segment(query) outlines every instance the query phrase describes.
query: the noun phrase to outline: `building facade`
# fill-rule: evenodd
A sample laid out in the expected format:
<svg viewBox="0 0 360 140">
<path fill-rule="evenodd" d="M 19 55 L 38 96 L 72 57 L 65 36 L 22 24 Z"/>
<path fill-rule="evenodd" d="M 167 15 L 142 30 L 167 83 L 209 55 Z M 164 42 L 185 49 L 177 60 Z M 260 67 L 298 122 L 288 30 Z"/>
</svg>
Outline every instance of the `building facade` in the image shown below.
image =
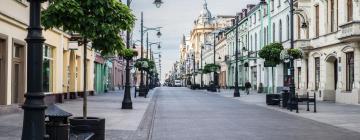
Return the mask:
<svg viewBox="0 0 360 140">
<path fill-rule="evenodd" d="M 93 76 L 94 78 L 94 64 L 95 54 L 91 49 L 91 44 L 87 45 L 88 52 L 87 57 L 83 55 L 84 46 L 71 46 L 71 35 L 58 29 L 43 30 L 43 35 L 46 40 L 43 49 L 43 89 L 46 95 L 45 99 L 46 103 L 61 102 L 65 99 L 76 98 L 78 94 L 82 94 L 84 85 L 87 84 L 87 89 L 91 94 L 94 89 Z M 22 104 L 24 100 L 24 94 L 26 93 L 27 85 L 27 45 L 24 39 L 26 38 L 29 19 L 29 3 L 25 0 L 2 0 L 0 7 L 0 89 L 0 105 Z M 87 81 L 83 82 L 84 74 L 83 70 L 87 70 Z M 87 59 L 87 68 L 83 68 L 84 57 Z M 42 4 L 42 8 L 46 8 L 48 4 L 47 2 Z"/>
</svg>

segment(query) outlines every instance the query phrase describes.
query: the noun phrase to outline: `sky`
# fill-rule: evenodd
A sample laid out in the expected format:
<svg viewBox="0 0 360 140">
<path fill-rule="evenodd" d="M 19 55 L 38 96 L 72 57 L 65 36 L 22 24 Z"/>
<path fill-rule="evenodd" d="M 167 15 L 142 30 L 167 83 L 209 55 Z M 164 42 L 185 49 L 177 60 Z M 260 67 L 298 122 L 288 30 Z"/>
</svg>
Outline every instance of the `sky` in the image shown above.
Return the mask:
<svg viewBox="0 0 360 140">
<path fill-rule="evenodd" d="M 135 27 L 133 33 L 133 40 L 140 40 L 140 16 L 142 11 L 144 14 L 144 27 L 161 27 L 162 36 L 159 39 L 156 35 L 156 32 L 152 31 L 149 32 L 149 42 L 161 42 L 161 49 L 160 49 L 162 57 L 161 64 L 162 62 L 162 72 L 161 79 L 164 80 L 165 74 L 171 70 L 174 63 L 179 60 L 179 46 L 183 35 L 189 35 L 190 32 L 194 24 L 194 20 L 198 17 L 203 6 L 204 0 L 163 0 L 163 3 L 160 8 L 156 8 L 152 0 L 132 0 L 131 7 L 137 19 Z M 239 13 L 244 7 L 245 9 L 247 4 L 251 4 L 258 3 L 259 0 L 206 0 L 208 4 L 208 8 L 212 14 L 212 16 L 221 15 L 235 15 L 238 11 Z M 144 48 L 145 46 L 146 37 L 144 34 Z M 158 52 L 159 50 L 153 45 L 155 51 Z"/>
</svg>

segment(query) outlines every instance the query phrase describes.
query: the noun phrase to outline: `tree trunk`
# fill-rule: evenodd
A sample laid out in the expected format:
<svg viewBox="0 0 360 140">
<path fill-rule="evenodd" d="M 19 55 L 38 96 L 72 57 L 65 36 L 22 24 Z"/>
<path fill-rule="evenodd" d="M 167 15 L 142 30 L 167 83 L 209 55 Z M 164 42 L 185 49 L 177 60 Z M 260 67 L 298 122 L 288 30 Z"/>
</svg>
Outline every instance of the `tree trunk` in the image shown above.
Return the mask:
<svg viewBox="0 0 360 140">
<path fill-rule="evenodd" d="M 83 117 L 86 121 L 87 117 L 87 70 L 86 72 L 87 64 L 87 38 L 84 38 L 83 42 L 84 44 L 84 56 L 83 54 L 84 59 L 83 66 L 84 72 L 84 76 L 83 78 L 84 82 L 83 101 Z"/>
<path fill-rule="evenodd" d="M 273 94 L 275 94 L 275 90 L 274 81 L 274 67 L 272 67 L 272 90 Z"/>
</svg>

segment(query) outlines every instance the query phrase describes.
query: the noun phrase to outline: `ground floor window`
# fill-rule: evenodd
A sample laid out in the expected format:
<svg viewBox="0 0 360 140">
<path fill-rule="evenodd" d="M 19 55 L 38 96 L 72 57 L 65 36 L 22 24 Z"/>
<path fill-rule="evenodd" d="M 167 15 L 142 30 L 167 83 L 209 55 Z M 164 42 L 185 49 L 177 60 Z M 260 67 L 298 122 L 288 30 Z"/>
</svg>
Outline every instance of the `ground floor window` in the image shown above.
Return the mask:
<svg viewBox="0 0 360 140">
<path fill-rule="evenodd" d="M 300 89 L 301 77 L 302 79 L 301 72 L 301 67 L 298 67 L 297 71 L 297 75 L 298 79 L 297 80 L 297 88 Z"/>
<path fill-rule="evenodd" d="M 52 91 L 52 63 L 53 59 L 52 48 L 50 46 L 46 45 L 43 48 L 43 90 L 44 92 L 48 92 Z"/>
<path fill-rule="evenodd" d="M 320 58 L 318 57 L 316 58 L 315 59 L 315 90 L 318 90 L 319 89 L 320 79 Z"/>
<path fill-rule="evenodd" d="M 354 75 L 354 54 L 353 52 L 349 52 L 347 53 L 346 54 L 346 89 L 347 91 L 351 91 L 353 89 Z"/>
</svg>

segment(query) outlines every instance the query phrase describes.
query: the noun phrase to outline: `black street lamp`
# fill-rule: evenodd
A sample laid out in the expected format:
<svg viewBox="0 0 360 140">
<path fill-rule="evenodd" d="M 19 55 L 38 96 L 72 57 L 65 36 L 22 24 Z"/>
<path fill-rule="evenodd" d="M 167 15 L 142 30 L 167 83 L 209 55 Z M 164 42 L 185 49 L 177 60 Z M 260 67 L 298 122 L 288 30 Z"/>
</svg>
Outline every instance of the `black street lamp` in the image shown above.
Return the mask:
<svg viewBox="0 0 360 140">
<path fill-rule="evenodd" d="M 157 36 L 160 37 L 161 35 L 160 29 L 163 27 L 160 27 L 150 28 L 144 27 L 143 14 L 143 12 L 141 12 L 141 59 L 145 58 L 143 56 L 143 39 L 144 33 L 147 33 L 149 31 L 157 31 Z M 145 87 L 144 82 L 144 72 L 145 71 L 141 70 L 140 79 L 140 85 L 139 92 L 139 96 L 143 96 L 146 97 L 148 90 L 148 82 L 145 83 L 147 84 Z M 147 47 L 147 53 L 146 58 L 148 58 L 149 53 L 148 48 L 148 44 Z M 148 41 L 148 33 L 147 35 L 147 43 Z"/>
<path fill-rule="evenodd" d="M 294 59 L 292 58 L 290 58 L 290 84 L 289 86 L 290 90 L 289 107 L 292 112 L 292 109 L 297 109 L 297 102 L 295 98 L 295 91 L 294 74 Z M 294 14 L 294 4 L 293 0 L 289 0 L 290 8 L 290 44 L 292 50 L 294 47 Z"/>
<path fill-rule="evenodd" d="M 26 40 L 28 47 L 28 57 L 27 55 L 28 62 L 27 77 L 28 81 L 34 81 L 32 82 L 27 82 L 27 93 L 23 96 L 25 96 L 25 101 L 22 107 L 24 111 L 23 125 L 22 132 L 22 140 L 45 140 L 45 112 L 46 106 L 44 102 L 43 84 L 42 67 L 43 69 L 43 44 L 45 40 L 42 35 L 41 20 L 41 13 L 40 15 L 41 7 L 41 3 L 46 0 L 28 0 L 30 3 L 30 18 L 28 30 L 28 34 Z"/>
<path fill-rule="evenodd" d="M 122 104 L 122 109 L 132 109 L 131 93 L 130 76 L 130 69 L 131 71 L 130 64 L 130 60 L 126 60 L 126 69 L 125 67 L 126 72 L 125 72 L 126 74 L 125 88 L 123 101 Z M 126 44 L 127 48 L 130 48 L 130 30 L 127 30 L 126 35 Z M 158 7 L 158 9 L 163 2 L 160 0 L 155 0 L 156 7 Z M 133 0 L 127 0 L 127 5 L 130 9 L 130 5 L 132 1 Z M 142 15 L 143 17 L 143 14 Z M 142 45 L 141 46 L 142 48 Z"/>
<path fill-rule="evenodd" d="M 213 32 L 213 64 L 216 65 L 216 38 L 217 34 L 221 33 L 223 31 L 218 31 L 220 32 Z M 218 84 L 218 75 L 216 71 L 214 71 L 213 78 L 214 78 L 213 80 L 213 84 L 209 86 L 212 88 L 209 88 L 213 90 L 212 91 L 216 92 L 216 91 Z"/>
<path fill-rule="evenodd" d="M 161 4 L 163 4 L 162 0 L 155 0 L 153 3 L 155 4 L 157 8 L 160 8 Z"/>
<path fill-rule="evenodd" d="M 130 76 L 130 60 L 127 59 L 126 61 L 125 76 L 125 88 L 124 95 L 122 103 L 122 109 L 133 109 L 131 97 L 131 93 Z M 126 32 L 126 46 L 129 50 L 130 46 L 130 32 L 128 29 Z M 131 1 L 129 0 L 127 0 L 127 5 L 130 9 L 130 5 Z"/>
<path fill-rule="evenodd" d="M 151 46 L 154 45 L 158 45 L 158 48 L 161 48 L 160 43 L 162 42 L 154 42 L 156 43 L 151 42 L 147 42 L 147 43 L 149 47 L 150 51 L 149 55 L 150 53 L 149 59 L 152 60 L 153 58 Z M 147 79 L 147 84 L 151 90 L 152 88 L 153 90 L 153 83 L 151 82 L 154 82 L 150 79 L 152 79 L 150 74 L 149 76 L 148 74 Z M 150 85 L 149 83 L 150 81 Z"/>
<path fill-rule="evenodd" d="M 236 66 L 235 71 L 235 80 L 234 87 L 235 85 L 234 90 L 234 95 L 232 96 L 236 97 L 240 97 L 240 95 L 238 83 L 238 58 L 239 60 L 238 55 L 238 44 L 239 46 L 238 41 L 238 27 L 239 17 L 237 17 L 239 16 L 235 17 L 235 41 L 236 39 L 235 44 L 236 48 L 235 49 L 235 68 Z"/>
<path fill-rule="evenodd" d="M 196 73 L 195 72 L 195 50 L 192 55 L 193 63 L 193 89 L 195 89 L 196 82 L 195 77 Z"/>
</svg>

